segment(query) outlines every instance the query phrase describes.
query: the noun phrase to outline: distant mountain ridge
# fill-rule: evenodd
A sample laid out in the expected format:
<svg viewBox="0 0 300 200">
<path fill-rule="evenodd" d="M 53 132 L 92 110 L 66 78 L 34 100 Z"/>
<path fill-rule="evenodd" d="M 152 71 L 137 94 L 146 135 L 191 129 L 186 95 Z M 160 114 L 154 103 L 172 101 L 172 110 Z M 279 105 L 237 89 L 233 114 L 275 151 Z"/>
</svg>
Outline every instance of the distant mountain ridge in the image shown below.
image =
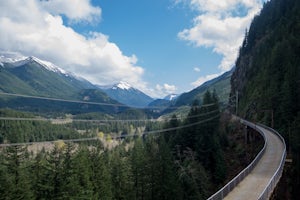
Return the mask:
<svg viewBox="0 0 300 200">
<path fill-rule="evenodd" d="M 27 57 L 17 53 L 10 52 L 6 53 L 0 52 L 0 91 L 8 93 L 13 93 L 54 98 L 70 99 L 84 101 L 91 101 L 92 98 L 96 102 L 122 104 L 132 107 L 141 108 L 158 107 L 160 111 L 172 106 L 178 107 L 192 104 L 195 99 L 199 99 L 201 101 L 203 95 L 206 90 L 211 90 L 216 89 L 221 102 L 227 102 L 230 90 L 230 78 L 232 71 L 226 73 L 216 78 L 205 83 L 189 92 L 184 93 L 180 95 L 171 94 L 162 99 L 154 99 L 123 81 L 121 81 L 113 85 L 103 86 L 95 85 L 84 79 L 62 69 L 50 62 L 31 56 Z M 12 105 L 11 102 L 5 101 L 2 99 L 8 99 L 0 97 L 0 106 Z M 23 105 L 22 103 L 17 106 Z"/>
<path fill-rule="evenodd" d="M 175 95 L 167 96 L 163 99 L 157 99 L 150 103 L 148 106 L 149 109 L 154 111 L 163 115 L 173 113 L 177 114 L 181 112 L 188 112 L 184 107 L 191 105 L 196 99 L 201 103 L 204 95 L 207 90 L 211 91 L 216 90 L 217 95 L 221 104 L 227 104 L 231 88 L 230 81 L 234 68 L 229 71 L 224 73 L 217 77 L 204 83 L 198 87 L 188 92 L 179 95 Z M 172 97 L 171 99 L 170 101 L 170 97 Z"/>
<path fill-rule="evenodd" d="M 88 81 L 64 70 L 47 61 L 44 61 L 34 57 L 26 57 L 16 54 L 2 54 L 0 57 L 0 91 L 7 93 L 22 94 L 36 96 L 40 96 L 52 98 L 57 98 L 84 101 L 90 101 L 92 100 L 101 103 L 120 104 L 120 103 L 112 99 L 94 85 Z M 0 107 L 10 107 L 24 109 L 33 109 L 37 108 L 40 109 L 57 110 L 80 111 L 78 112 L 87 111 L 93 111 L 93 109 L 101 111 L 110 112 L 116 108 L 89 106 L 81 107 L 84 105 L 76 104 L 78 105 L 59 102 L 48 102 L 46 106 L 42 100 L 18 98 L 13 98 L 2 95 L 0 98 Z"/>
<path fill-rule="evenodd" d="M 111 86 L 99 86 L 99 88 L 103 90 L 107 95 L 121 103 L 125 104 L 132 107 L 146 107 L 149 103 L 153 101 L 153 98 L 152 98 L 141 91 L 133 87 L 128 83 L 123 81 L 119 81 L 121 82 L 115 84 Z"/>
<path fill-rule="evenodd" d="M 231 85 L 230 86 L 230 81 L 234 68 L 227 72 L 226 72 L 219 76 L 215 78 L 204 83 L 198 87 L 188 92 L 181 94 L 176 100 L 175 106 L 191 105 L 195 99 L 198 99 L 201 103 L 204 93 L 208 90 L 212 91 L 215 90 L 219 98 L 220 103 L 227 103 L 229 97 Z"/>
</svg>

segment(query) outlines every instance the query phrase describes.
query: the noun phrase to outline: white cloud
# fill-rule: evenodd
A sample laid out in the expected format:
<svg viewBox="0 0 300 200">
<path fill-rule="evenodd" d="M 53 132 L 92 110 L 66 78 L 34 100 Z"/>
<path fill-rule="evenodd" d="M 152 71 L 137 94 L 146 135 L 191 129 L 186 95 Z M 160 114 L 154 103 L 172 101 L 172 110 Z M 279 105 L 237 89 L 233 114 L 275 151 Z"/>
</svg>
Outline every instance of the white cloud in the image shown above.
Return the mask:
<svg viewBox="0 0 300 200">
<path fill-rule="evenodd" d="M 217 74 L 212 74 L 204 76 L 199 77 L 196 81 L 191 83 L 191 84 L 193 87 L 197 87 L 201 85 L 207 81 L 208 81 L 217 77 L 221 75 L 223 73 L 219 73 Z"/>
<path fill-rule="evenodd" d="M 196 67 L 195 66 L 193 70 L 196 72 L 200 72 L 200 68 Z"/>
<path fill-rule="evenodd" d="M 146 83 L 141 79 L 145 69 L 137 65 L 138 58 L 134 55 L 128 56 L 123 54 L 120 48 L 114 43 L 109 41 L 108 36 L 98 32 L 91 32 L 88 36 L 78 33 L 73 29 L 64 24 L 62 18 L 59 14 L 63 14 L 71 20 L 92 22 L 95 16 L 100 17 L 101 13 L 101 9 L 91 5 L 89 0 L 69 0 L 65 1 L 57 0 L 48 1 L 30 0 L 11 0 L 7 1 L 0 1 L 0 39 L 1 49 L 5 51 L 16 51 L 28 56 L 32 55 L 51 62 L 66 70 L 73 72 L 97 84 L 109 84 L 121 80 L 128 82 L 135 86 L 140 86 L 139 89 L 146 89 Z"/>
<path fill-rule="evenodd" d="M 61 14 L 65 15 L 72 21 L 78 22 L 79 21 L 85 21 L 89 22 L 98 21 L 100 20 L 101 12 L 101 8 L 99 7 L 95 7 L 91 5 L 90 0 L 55 0 L 45 1 L 45 0 L 41 2 L 42 6 L 53 15 L 61 15 Z"/>
<path fill-rule="evenodd" d="M 198 11 L 199 14 L 194 18 L 193 27 L 191 28 L 185 29 L 178 33 L 180 39 L 188 41 L 197 46 L 212 47 L 215 52 L 224 56 L 218 67 L 223 72 L 229 70 L 234 64 L 238 51 L 243 39 L 246 30 L 255 14 L 261 9 L 262 4 L 262 0 L 224 0 L 220 1 L 210 0 L 176 0 L 175 3 L 183 3 L 189 5 L 194 10 Z M 245 11 L 245 14 L 240 12 Z"/>
<path fill-rule="evenodd" d="M 160 97 L 167 96 L 167 95 L 176 93 L 177 89 L 178 88 L 174 85 L 171 85 L 166 83 L 162 85 L 157 84 L 156 87 L 156 91 L 154 92 L 160 96 Z"/>
</svg>

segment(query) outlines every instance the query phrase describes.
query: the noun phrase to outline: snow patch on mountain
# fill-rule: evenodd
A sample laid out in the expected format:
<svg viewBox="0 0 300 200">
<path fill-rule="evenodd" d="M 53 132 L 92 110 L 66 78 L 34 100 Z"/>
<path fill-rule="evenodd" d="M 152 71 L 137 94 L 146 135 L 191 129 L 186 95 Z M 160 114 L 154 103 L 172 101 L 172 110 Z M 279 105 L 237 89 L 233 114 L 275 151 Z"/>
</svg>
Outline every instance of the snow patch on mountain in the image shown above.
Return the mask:
<svg viewBox="0 0 300 200">
<path fill-rule="evenodd" d="M 15 52 L 2 52 L 4 51 L 0 52 L 0 61 L 3 66 L 4 63 L 8 63 L 15 67 L 17 67 L 21 66 L 30 62 L 35 62 L 41 65 L 45 68 L 50 71 L 57 72 L 67 75 L 70 75 L 70 73 L 60 68 L 52 63 L 38 58 L 33 56 L 27 57 L 22 55 L 22 54 Z"/>
<path fill-rule="evenodd" d="M 4 63 L 8 63 L 12 66 L 14 67 L 18 67 L 26 64 L 31 62 L 35 62 L 42 66 L 46 69 L 50 71 L 62 74 L 68 77 L 69 76 L 70 76 L 79 80 L 86 80 L 70 72 L 68 72 L 59 67 L 52 63 L 48 61 L 43 60 L 36 57 L 32 56 L 27 57 L 19 53 L 15 52 L 8 52 L 0 51 L 0 65 L 4 67 Z"/>
<path fill-rule="evenodd" d="M 69 73 L 50 62 L 39 59 L 35 57 L 31 56 L 30 58 L 29 56 L 29 60 L 31 60 L 36 62 L 40 64 L 50 71 L 57 72 L 67 75 L 69 75 Z"/>
<path fill-rule="evenodd" d="M 178 96 L 178 94 L 172 94 L 168 95 L 163 99 L 171 101 L 177 98 Z"/>
<path fill-rule="evenodd" d="M 20 54 L 21 53 L 14 52 L 10 52 L 0 51 L 0 62 L 2 66 L 4 62 L 5 63 L 12 63 L 17 62 L 23 60 L 25 60 L 27 57 Z"/>
<path fill-rule="evenodd" d="M 117 89 L 128 90 L 132 88 L 132 87 L 129 83 L 122 81 L 120 81 L 120 82 L 116 84 L 111 88 L 115 90 Z"/>
</svg>

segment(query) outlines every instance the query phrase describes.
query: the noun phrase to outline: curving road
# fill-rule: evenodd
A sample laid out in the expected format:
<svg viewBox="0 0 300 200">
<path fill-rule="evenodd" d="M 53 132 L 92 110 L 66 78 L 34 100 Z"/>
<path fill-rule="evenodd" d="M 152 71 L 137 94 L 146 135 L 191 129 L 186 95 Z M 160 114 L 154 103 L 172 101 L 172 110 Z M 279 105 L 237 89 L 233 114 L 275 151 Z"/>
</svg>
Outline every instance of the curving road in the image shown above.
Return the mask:
<svg viewBox="0 0 300 200">
<path fill-rule="evenodd" d="M 264 137 L 265 141 L 264 147 L 258 155 L 251 164 L 247 166 L 244 170 L 221 189 L 209 198 L 209 200 L 216 200 L 220 199 L 231 200 L 240 200 L 244 199 L 251 200 L 264 199 L 268 199 L 272 193 L 281 176 L 284 164 L 286 153 L 286 148 L 284 140 L 276 131 L 270 128 L 263 125 L 258 125 L 241 119 L 241 123 L 242 123 L 254 129 L 259 132 Z"/>
<path fill-rule="evenodd" d="M 263 155 L 260 160 L 250 174 L 233 189 L 224 199 L 228 200 L 239 199 L 259 199 L 260 195 L 261 195 L 271 179 L 280 165 L 281 163 L 282 156 L 285 152 L 285 147 L 283 143 L 279 137 L 270 131 L 260 126 L 256 127 L 261 130 L 264 134 L 267 140 L 265 153 Z"/>
</svg>

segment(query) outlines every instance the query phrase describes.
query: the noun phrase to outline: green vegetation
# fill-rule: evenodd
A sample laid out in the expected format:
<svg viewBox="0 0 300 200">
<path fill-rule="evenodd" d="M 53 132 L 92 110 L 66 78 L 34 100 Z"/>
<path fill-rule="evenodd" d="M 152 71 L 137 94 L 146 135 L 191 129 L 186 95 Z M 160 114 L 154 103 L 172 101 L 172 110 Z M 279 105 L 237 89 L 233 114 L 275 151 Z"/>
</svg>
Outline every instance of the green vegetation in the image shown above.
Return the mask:
<svg viewBox="0 0 300 200">
<path fill-rule="evenodd" d="M 230 79 L 233 72 L 233 68 L 231 71 L 226 72 L 220 76 L 205 83 L 189 92 L 183 94 L 179 96 L 175 103 L 175 106 L 190 105 L 196 100 L 200 102 L 202 105 L 202 100 L 207 90 L 211 91 L 211 92 L 215 90 L 221 104 L 227 104 L 229 95 L 230 93 L 231 86 L 230 85 Z"/>
<path fill-rule="evenodd" d="M 300 56 L 300 2 L 293 0 L 272 0 L 264 5 L 263 9 L 260 14 L 254 18 L 249 31 L 246 31 L 244 42 L 240 50 L 240 54 L 236 62 L 236 69 L 231 79 L 232 87 L 232 96 L 239 92 L 239 114 L 249 119 L 262 122 L 270 126 L 274 123 L 274 128 L 282 134 L 286 141 L 288 149 L 292 154 L 293 163 L 292 170 L 292 177 L 290 181 L 292 186 L 292 198 L 297 199 L 300 194 L 300 136 L 299 132 L 300 120 Z"/>
<path fill-rule="evenodd" d="M 74 130 L 91 130 L 86 133 L 104 139 L 96 141 L 74 144 L 61 141 L 55 142 L 55 146 L 52 150 L 46 149 L 39 151 L 31 152 L 25 147 L 18 146 L 10 147 L 2 147 L 0 153 L 0 170 L 1 174 L 0 181 L 0 193 L 4 195 L 5 199 L 135 199 L 205 199 L 222 186 L 228 178 L 224 152 L 230 152 L 230 155 L 237 154 L 230 159 L 245 155 L 245 151 L 240 152 L 242 148 L 233 141 L 228 141 L 226 128 L 221 128 L 219 123 L 220 115 L 218 99 L 215 93 L 206 92 L 202 102 L 209 106 L 201 107 L 196 100 L 185 120 L 179 120 L 175 115 L 162 126 L 156 123 L 142 124 L 124 121 L 119 123 L 111 121 L 112 124 L 105 124 L 89 122 L 74 122 L 70 124 L 53 124 L 49 122 L 11 121 L 1 120 L 0 128 L 3 142 L 22 142 L 32 138 L 36 141 L 47 139 L 56 139 L 74 137 L 84 137 Z M 170 128 L 167 132 L 127 138 L 119 141 L 117 146 L 106 148 L 107 145 L 101 142 L 110 143 L 114 142 L 110 135 L 104 136 L 103 132 L 115 130 L 117 126 L 118 131 L 115 135 L 139 135 L 144 131 L 148 131 L 165 128 Z M 11 117 L 34 118 L 31 113 L 22 113 L 10 110 L 1 110 L 1 116 Z M 102 118 L 110 119 L 110 116 L 92 113 L 76 116 L 81 119 Z M 235 163 L 239 165 L 238 159 Z"/>
<path fill-rule="evenodd" d="M 101 103 L 121 105 L 118 102 L 110 98 L 103 92 L 95 86 L 85 80 L 80 80 L 70 75 L 55 72 L 48 70 L 40 64 L 34 61 L 29 62 L 17 67 L 12 66 L 6 62 L 0 70 L 0 92 L 26 95 L 42 97 L 57 98 L 67 100 L 87 101 Z M 56 112 L 77 114 L 78 113 L 96 112 L 117 113 L 126 110 L 126 107 L 122 106 L 103 106 L 88 104 L 82 104 L 59 101 L 48 100 L 36 98 L 15 97 L 2 94 L 0 94 L 0 107 L 3 108 L 7 107 L 14 109 L 43 113 Z"/>
</svg>

